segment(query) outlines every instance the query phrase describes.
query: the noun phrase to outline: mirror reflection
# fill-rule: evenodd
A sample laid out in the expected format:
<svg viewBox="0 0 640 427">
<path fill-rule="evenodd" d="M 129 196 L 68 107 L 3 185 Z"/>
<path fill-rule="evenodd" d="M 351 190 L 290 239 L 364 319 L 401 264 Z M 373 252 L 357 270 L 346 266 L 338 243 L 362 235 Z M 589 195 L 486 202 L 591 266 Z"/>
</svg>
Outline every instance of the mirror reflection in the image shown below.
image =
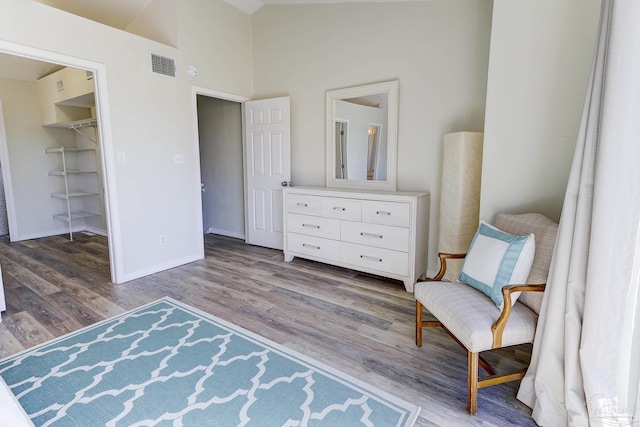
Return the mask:
<svg viewBox="0 0 640 427">
<path fill-rule="evenodd" d="M 387 181 L 387 139 L 388 93 L 379 93 L 370 95 L 344 99 L 335 100 L 335 179 L 343 179 L 377 181 Z"/>
<path fill-rule="evenodd" d="M 396 191 L 398 103 L 398 80 L 326 91 L 326 187 Z"/>
</svg>

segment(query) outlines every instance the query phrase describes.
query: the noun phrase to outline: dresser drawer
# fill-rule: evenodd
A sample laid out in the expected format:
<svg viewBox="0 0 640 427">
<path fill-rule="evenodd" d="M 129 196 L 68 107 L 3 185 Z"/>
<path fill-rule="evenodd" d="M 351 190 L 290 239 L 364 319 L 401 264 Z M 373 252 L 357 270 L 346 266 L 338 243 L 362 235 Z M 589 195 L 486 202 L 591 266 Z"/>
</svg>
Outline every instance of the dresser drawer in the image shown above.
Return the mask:
<svg viewBox="0 0 640 427">
<path fill-rule="evenodd" d="M 400 251 L 409 252 L 409 229 L 406 228 L 364 223 L 349 223 L 341 227 L 341 239 L 342 241 Z"/>
<path fill-rule="evenodd" d="M 322 216 L 329 218 L 333 218 L 352 221 L 361 221 L 362 215 L 362 200 L 341 198 L 327 197 L 322 200 Z"/>
<path fill-rule="evenodd" d="M 408 275 L 408 253 L 402 252 L 344 242 L 341 242 L 341 253 L 340 260 L 344 263 L 399 275 Z"/>
<path fill-rule="evenodd" d="M 287 233 L 287 250 L 289 251 L 322 258 L 333 261 L 338 262 L 340 261 L 340 241 L 332 240 L 311 236 L 303 235 L 292 233 Z"/>
<path fill-rule="evenodd" d="M 322 203 L 323 197 L 297 194 L 288 194 L 286 197 L 286 212 L 298 213 L 299 214 L 322 216 Z"/>
<path fill-rule="evenodd" d="M 410 225 L 410 207 L 409 203 L 372 201 L 364 200 L 362 203 L 362 221 L 368 223 L 405 227 L 408 228 Z"/>
<path fill-rule="evenodd" d="M 289 213 L 287 215 L 287 230 L 290 232 L 327 238 L 335 240 L 340 240 L 340 221 L 335 219 Z"/>
</svg>

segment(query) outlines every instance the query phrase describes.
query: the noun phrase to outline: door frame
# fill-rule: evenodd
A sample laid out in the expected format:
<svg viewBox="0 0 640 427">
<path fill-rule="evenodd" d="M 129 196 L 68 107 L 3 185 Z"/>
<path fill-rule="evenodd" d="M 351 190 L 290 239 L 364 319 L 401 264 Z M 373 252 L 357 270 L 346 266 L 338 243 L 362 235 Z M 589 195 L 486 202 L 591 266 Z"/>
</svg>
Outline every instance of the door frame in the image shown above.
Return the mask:
<svg viewBox="0 0 640 427">
<path fill-rule="evenodd" d="M 16 235 L 16 225 L 15 200 L 14 196 L 11 169 L 8 151 L 8 141 L 6 135 L 6 128 L 3 109 L 2 99 L 0 99 L 0 163 L 5 193 L 5 205 L 8 219 L 9 235 Z"/>
<path fill-rule="evenodd" d="M 100 146 L 102 162 L 105 207 L 111 277 L 111 281 L 116 284 L 125 282 L 123 251 L 121 236 L 121 229 L 116 182 L 115 178 L 116 174 L 113 140 L 111 129 L 111 119 L 109 107 L 106 65 L 100 63 L 45 50 L 0 40 L 0 52 L 8 54 L 90 71 L 94 72 L 96 112 L 99 125 L 97 130 L 101 142 Z M 9 225 L 11 231 L 11 218 L 15 221 L 16 216 L 14 202 L 13 187 L 5 181 L 5 196 L 7 200 L 7 213 L 10 221 Z M 10 171 L 8 152 L 5 145 L 5 149 L 0 151 L 4 178 L 5 170 Z M 11 207 L 8 200 L 12 200 Z"/>
<path fill-rule="evenodd" d="M 204 231 L 202 211 L 202 198 L 200 193 L 201 179 L 200 156 L 200 140 L 198 126 L 198 119 L 197 96 L 200 95 L 240 103 L 241 107 L 242 124 L 243 165 L 242 163 L 244 182 L 243 186 L 244 190 L 243 198 L 245 201 L 245 209 L 244 214 L 245 230 L 247 225 L 246 198 L 247 189 L 246 186 L 246 175 L 244 141 L 245 137 L 244 130 L 244 103 L 251 99 L 247 97 L 198 86 L 192 86 L 192 98 L 194 143 L 195 163 L 194 185 L 198 190 L 196 200 L 196 219 L 200 232 L 198 236 L 199 257 L 204 259 Z"/>
</svg>

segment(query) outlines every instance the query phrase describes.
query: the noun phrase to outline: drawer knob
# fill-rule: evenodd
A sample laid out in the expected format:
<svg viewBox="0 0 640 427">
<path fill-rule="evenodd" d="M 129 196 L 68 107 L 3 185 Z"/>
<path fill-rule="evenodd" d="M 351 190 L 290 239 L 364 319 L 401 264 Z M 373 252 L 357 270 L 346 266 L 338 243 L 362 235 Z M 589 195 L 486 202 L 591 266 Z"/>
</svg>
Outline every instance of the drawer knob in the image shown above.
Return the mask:
<svg viewBox="0 0 640 427">
<path fill-rule="evenodd" d="M 360 235 L 364 237 L 381 238 L 383 238 L 383 235 L 375 234 L 371 233 L 361 232 Z"/>
<path fill-rule="evenodd" d="M 346 208 L 342 207 L 333 207 L 333 210 L 340 211 L 346 211 Z"/>
<path fill-rule="evenodd" d="M 302 226 L 305 227 L 317 229 L 320 229 L 320 226 L 319 225 L 309 224 L 303 223 Z"/>
<path fill-rule="evenodd" d="M 308 207 L 308 204 L 306 203 L 299 203 L 301 202 L 297 203 L 297 206 L 300 207 Z"/>
<path fill-rule="evenodd" d="M 308 248 L 314 249 L 316 250 L 320 250 L 320 246 L 313 245 L 305 243 L 304 242 L 302 246 Z"/>
<path fill-rule="evenodd" d="M 373 261 L 382 262 L 383 260 L 384 259 L 369 256 L 365 255 L 360 255 L 360 258 L 363 259 Z"/>
<path fill-rule="evenodd" d="M 390 216 L 391 214 L 390 212 L 386 211 L 377 211 L 376 213 L 377 215 L 381 215 Z"/>
</svg>

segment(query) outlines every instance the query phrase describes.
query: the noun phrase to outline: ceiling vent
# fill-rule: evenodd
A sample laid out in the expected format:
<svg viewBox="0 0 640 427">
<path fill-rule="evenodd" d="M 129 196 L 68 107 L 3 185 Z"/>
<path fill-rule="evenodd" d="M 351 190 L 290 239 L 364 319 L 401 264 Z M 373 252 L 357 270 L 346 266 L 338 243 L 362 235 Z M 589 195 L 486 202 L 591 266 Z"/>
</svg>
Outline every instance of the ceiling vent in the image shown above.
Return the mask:
<svg viewBox="0 0 640 427">
<path fill-rule="evenodd" d="M 151 52 L 151 60 L 152 72 L 154 73 L 172 77 L 175 77 L 176 68 L 174 59 L 156 54 Z"/>
</svg>

